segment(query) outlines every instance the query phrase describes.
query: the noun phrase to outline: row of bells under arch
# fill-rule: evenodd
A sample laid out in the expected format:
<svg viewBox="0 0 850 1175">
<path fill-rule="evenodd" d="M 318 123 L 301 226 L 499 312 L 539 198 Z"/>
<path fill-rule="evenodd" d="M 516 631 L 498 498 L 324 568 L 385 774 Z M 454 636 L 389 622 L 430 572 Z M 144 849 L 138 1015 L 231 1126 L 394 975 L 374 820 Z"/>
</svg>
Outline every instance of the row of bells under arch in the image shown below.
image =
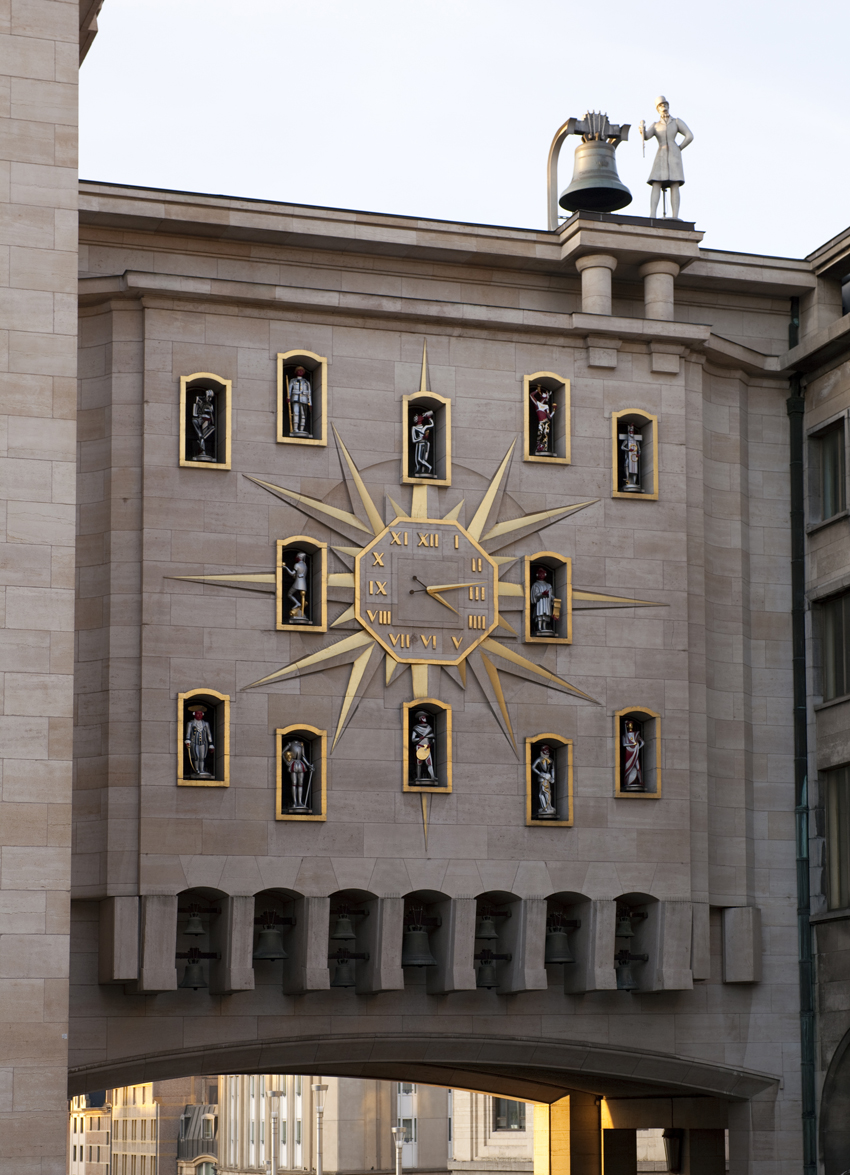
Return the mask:
<svg viewBox="0 0 850 1175">
<path fill-rule="evenodd" d="M 427 919 L 422 911 L 412 911 L 413 917 L 404 929 L 401 968 L 419 968 L 439 965 L 430 948 L 428 924 L 439 925 L 438 919 Z M 569 945 L 569 933 L 580 928 L 580 923 L 555 913 L 547 920 L 544 965 L 567 965 L 576 962 Z M 255 962 L 275 962 L 287 959 L 281 932 L 272 916 L 263 925 L 252 957 Z M 368 959 L 368 955 L 343 946 L 328 958 L 337 964 L 330 985 L 333 989 L 355 987 L 355 962 L 359 959 Z M 510 961 L 511 956 L 486 947 L 473 957 L 480 963 L 476 981 L 477 988 L 494 989 L 499 986 L 495 964 L 499 961 Z M 618 990 L 634 991 L 638 986 L 631 972 L 631 963 L 647 961 L 647 955 L 633 955 L 627 950 L 621 950 L 614 956 Z M 208 987 L 199 951 L 192 950 L 179 988 L 196 990 Z M 340 911 L 330 938 L 332 942 L 353 944 L 357 941 L 352 919 L 359 911 Z M 495 921 L 498 914 L 484 913 L 477 918 L 476 940 L 492 944 L 497 943 L 499 936 Z M 622 908 L 617 915 L 616 938 L 626 940 L 635 936 L 632 922 L 636 915 Z M 199 912 L 192 913 L 183 932 L 189 938 L 206 934 Z"/>
</svg>

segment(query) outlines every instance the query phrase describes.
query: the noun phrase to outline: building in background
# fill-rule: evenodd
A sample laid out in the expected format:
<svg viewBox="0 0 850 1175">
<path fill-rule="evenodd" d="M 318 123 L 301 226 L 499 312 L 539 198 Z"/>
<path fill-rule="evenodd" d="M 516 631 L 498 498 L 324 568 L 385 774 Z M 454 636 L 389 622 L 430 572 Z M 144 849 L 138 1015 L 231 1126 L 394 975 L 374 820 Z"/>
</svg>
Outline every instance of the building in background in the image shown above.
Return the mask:
<svg viewBox="0 0 850 1175">
<path fill-rule="evenodd" d="M 102 1090 L 70 1099 L 68 1162 L 68 1175 L 110 1175 L 110 1149 L 112 1138 L 112 1106 L 107 1100 L 107 1091 Z"/>
<path fill-rule="evenodd" d="M 533 1107 L 523 1102 L 455 1089 L 451 1099 L 451 1156 L 447 1164 L 451 1172 L 468 1172 L 472 1175 L 529 1175 L 533 1170 Z"/>
</svg>

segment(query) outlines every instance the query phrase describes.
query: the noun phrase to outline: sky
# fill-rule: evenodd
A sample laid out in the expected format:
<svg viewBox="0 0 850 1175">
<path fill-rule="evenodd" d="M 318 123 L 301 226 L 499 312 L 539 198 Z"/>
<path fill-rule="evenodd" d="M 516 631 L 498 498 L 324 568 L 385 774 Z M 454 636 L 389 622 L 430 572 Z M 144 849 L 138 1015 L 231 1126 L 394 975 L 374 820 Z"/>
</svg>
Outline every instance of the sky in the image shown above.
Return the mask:
<svg viewBox="0 0 850 1175">
<path fill-rule="evenodd" d="M 685 0 L 668 7 L 580 0 L 105 0 L 97 37 L 81 70 L 80 175 L 86 179 L 525 228 L 546 228 L 546 161 L 553 134 L 566 119 L 592 109 L 606 111 L 612 123 L 631 123 L 630 139 L 617 149 L 619 175 L 634 197 L 623 213 L 648 216 L 653 143 L 642 153 L 637 123 L 654 119 L 654 100 L 662 92 L 695 136 L 683 156 L 685 176 L 680 215 L 706 233 L 703 247 L 802 257 L 850 225 L 850 135 L 848 131 L 846 47 L 850 33 L 850 7 L 845 0 Z M 570 183 L 575 137 L 561 149 L 560 188 Z"/>
</svg>

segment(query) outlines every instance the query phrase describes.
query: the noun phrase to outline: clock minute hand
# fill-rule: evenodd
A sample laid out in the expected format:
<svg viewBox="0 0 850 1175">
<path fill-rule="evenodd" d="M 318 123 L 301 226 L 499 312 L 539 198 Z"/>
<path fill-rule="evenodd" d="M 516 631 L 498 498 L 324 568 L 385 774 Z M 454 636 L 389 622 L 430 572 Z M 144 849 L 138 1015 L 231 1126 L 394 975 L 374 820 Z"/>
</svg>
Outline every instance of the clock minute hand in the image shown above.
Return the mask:
<svg viewBox="0 0 850 1175">
<path fill-rule="evenodd" d="M 450 590 L 454 590 L 466 587 L 477 586 L 476 582 L 470 580 L 469 582 L 429 585 L 422 584 L 422 588 L 432 597 L 449 609 L 459 615 L 459 611 L 446 601 L 442 597 L 440 593 Z M 423 583 L 418 577 L 414 576 L 414 580 L 419 583 Z M 423 589 L 411 589 L 411 595 L 417 590 Z"/>
</svg>

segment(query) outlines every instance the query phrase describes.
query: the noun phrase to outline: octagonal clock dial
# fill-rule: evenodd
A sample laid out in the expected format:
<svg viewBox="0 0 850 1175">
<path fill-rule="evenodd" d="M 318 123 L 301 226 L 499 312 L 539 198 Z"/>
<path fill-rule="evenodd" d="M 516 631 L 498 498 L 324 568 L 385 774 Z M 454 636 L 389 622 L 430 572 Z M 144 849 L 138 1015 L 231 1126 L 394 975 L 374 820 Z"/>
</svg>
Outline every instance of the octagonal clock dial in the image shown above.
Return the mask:
<svg viewBox="0 0 850 1175">
<path fill-rule="evenodd" d="M 389 525 L 357 555 L 355 570 L 355 615 L 360 623 L 394 659 L 403 663 L 458 664 L 491 633 L 498 623 L 497 566 L 458 522 L 426 519 L 403 519 Z"/>
</svg>

